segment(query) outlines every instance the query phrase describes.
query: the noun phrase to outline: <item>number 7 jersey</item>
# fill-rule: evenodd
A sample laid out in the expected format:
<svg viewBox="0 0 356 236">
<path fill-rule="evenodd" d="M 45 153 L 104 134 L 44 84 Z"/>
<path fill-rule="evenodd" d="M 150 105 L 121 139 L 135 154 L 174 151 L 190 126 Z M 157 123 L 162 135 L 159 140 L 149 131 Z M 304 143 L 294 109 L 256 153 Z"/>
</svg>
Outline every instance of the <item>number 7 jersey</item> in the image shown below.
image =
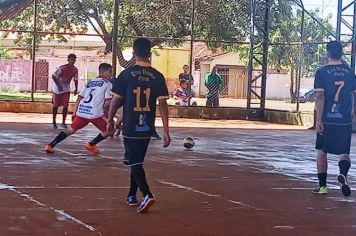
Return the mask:
<svg viewBox="0 0 356 236">
<path fill-rule="evenodd" d="M 322 122 L 328 124 L 342 125 L 351 124 L 352 122 L 353 100 L 353 96 L 352 92 L 356 90 L 356 78 L 354 72 L 347 66 L 343 64 L 337 65 L 331 65 L 331 64 L 323 67 L 316 72 L 315 81 L 314 85 L 315 91 L 324 91 L 324 107 L 323 111 Z"/>
<path fill-rule="evenodd" d="M 168 92 L 164 76 L 155 69 L 147 64 L 144 65 L 135 65 L 126 69 L 120 73 L 120 75 L 114 80 L 112 92 L 114 96 L 117 96 L 123 99 L 123 136 L 127 138 L 134 138 L 138 139 L 143 138 L 150 138 L 154 129 L 154 123 L 156 111 L 156 100 L 165 99 L 169 98 Z"/>
<path fill-rule="evenodd" d="M 104 115 L 104 111 L 103 107 L 104 107 L 105 100 L 108 100 L 112 98 L 111 92 L 112 86 L 111 82 L 103 78 L 98 77 L 91 81 L 87 83 L 82 91 L 80 92 L 79 96 L 83 98 L 80 100 L 76 113 L 77 116 L 88 119 L 93 119 L 101 117 Z"/>
</svg>

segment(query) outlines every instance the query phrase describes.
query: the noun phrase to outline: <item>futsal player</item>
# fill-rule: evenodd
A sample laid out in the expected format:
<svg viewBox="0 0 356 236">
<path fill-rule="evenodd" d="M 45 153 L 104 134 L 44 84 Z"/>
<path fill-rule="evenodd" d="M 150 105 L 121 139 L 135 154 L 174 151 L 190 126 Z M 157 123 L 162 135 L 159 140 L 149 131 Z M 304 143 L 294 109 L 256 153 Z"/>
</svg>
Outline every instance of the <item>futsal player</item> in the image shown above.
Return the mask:
<svg viewBox="0 0 356 236">
<path fill-rule="evenodd" d="M 63 117 L 61 127 L 63 128 L 67 128 L 66 121 L 68 110 L 69 101 L 70 95 L 70 84 L 72 79 L 74 79 L 75 88 L 74 95 L 77 95 L 78 87 L 78 69 L 74 65 L 76 61 L 76 54 L 68 54 L 68 64 L 62 65 L 56 70 L 52 76 L 53 82 L 54 80 L 52 103 L 53 104 L 52 111 L 52 119 L 53 117 L 52 123 L 54 128 L 57 129 L 56 117 L 58 111 L 58 107 L 63 106 Z"/>
<path fill-rule="evenodd" d="M 95 145 L 112 135 L 112 133 L 107 132 L 107 119 L 104 115 L 104 109 L 108 109 L 112 97 L 111 93 L 112 85 L 109 80 L 112 75 L 112 65 L 103 62 L 99 67 L 99 76 L 85 85 L 85 87 L 78 96 L 75 115 L 71 126 L 57 135 L 54 140 L 45 147 L 47 153 L 54 153 L 54 147 L 69 136 L 73 134 L 78 130 L 83 128 L 90 123 L 97 127 L 101 132 L 90 142 L 85 144 L 85 148 L 97 155 L 101 150 Z"/>
<path fill-rule="evenodd" d="M 343 64 L 342 59 L 343 51 L 341 43 L 337 41 L 332 41 L 327 44 L 327 53 L 329 61 L 327 65 L 318 70 L 315 77 L 315 91 L 317 92 L 316 103 L 316 122 L 317 138 L 316 142 L 317 156 L 317 166 L 319 185 L 312 192 L 316 194 L 328 194 L 327 181 L 327 153 L 338 155 L 339 174 L 337 180 L 341 187 L 342 194 L 345 196 L 350 196 L 351 192 L 350 188 L 347 182 L 347 175 L 351 166 L 350 157 L 350 150 L 352 130 L 352 119 L 355 113 L 354 105 L 356 104 L 354 101 L 356 88 L 356 78 L 354 73 L 347 65 Z"/>
<path fill-rule="evenodd" d="M 131 168 L 130 175 L 130 187 L 127 199 L 128 205 L 138 205 L 136 194 L 138 187 L 144 196 L 136 212 L 146 212 L 155 201 L 154 195 L 152 193 L 147 182 L 143 165 L 152 134 L 154 131 L 154 123 L 156 111 L 156 100 L 159 100 L 159 108 L 163 123 L 164 131 L 163 138 L 165 147 L 169 146 L 170 142 L 168 119 L 168 106 L 166 100 L 169 96 L 164 76 L 158 71 L 151 67 L 150 61 L 151 51 L 151 41 L 146 38 L 139 38 L 134 41 L 133 48 L 133 52 L 137 63 L 121 72 L 113 86 L 112 92 L 113 98 L 110 106 L 108 122 L 108 131 L 112 132 L 114 129 L 114 123 L 113 118 L 118 108 L 123 105 L 123 132 L 125 152 L 124 160 L 124 164 Z"/>
</svg>

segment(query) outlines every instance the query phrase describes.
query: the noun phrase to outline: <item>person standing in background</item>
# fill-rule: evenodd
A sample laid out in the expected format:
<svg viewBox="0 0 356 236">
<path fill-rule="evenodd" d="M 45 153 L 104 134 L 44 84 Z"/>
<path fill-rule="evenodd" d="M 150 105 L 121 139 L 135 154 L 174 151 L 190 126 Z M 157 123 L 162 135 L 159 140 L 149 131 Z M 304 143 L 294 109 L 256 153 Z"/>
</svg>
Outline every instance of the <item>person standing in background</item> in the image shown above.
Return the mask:
<svg viewBox="0 0 356 236">
<path fill-rule="evenodd" d="M 68 113 L 68 109 L 70 94 L 70 84 L 73 78 L 74 80 L 75 88 L 74 95 L 77 95 L 78 91 L 78 69 L 74 65 L 76 61 L 76 54 L 68 54 L 68 64 L 63 65 L 58 68 L 52 76 L 53 81 L 54 81 L 52 102 L 53 106 L 52 111 L 53 119 L 52 124 L 53 122 L 53 128 L 57 129 L 56 117 L 58 112 L 58 107 L 63 106 L 63 117 L 61 127 L 67 129 L 66 118 Z"/>
</svg>

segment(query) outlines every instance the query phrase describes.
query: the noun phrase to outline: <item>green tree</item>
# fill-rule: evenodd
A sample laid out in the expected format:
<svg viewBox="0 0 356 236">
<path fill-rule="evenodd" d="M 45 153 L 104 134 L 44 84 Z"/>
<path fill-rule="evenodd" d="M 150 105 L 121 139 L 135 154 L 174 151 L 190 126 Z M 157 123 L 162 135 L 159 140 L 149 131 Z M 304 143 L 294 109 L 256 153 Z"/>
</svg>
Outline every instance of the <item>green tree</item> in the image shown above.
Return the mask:
<svg viewBox="0 0 356 236">
<path fill-rule="evenodd" d="M 270 42 L 268 60 L 268 66 L 278 70 L 287 69 L 290 75 L 290 95 L 292 102 L 295 102 L 296 86 L 299 73 L 302 73 L 301 76 L 312 76 L 319 67 L 326 63 L 325 48 L 324 42 L 330 39 L 330 35 L 316 21 L 306 14 L 304 23 L 305 27 L 305 41 L 303 53 L 301 53 L 299 41 L 300 41 L 301 34 L 302 11 L 289 0 L 274 1 L 271 7 L 270 36 Z M 330 20 L 330 16 L 324 19 L 321 18 L 318 10 L 309 12 L 324 25 L 323 26 L 332 31 L 335 31 L 329 22 Z M 243 46 L 240 51 L 240 56 L 247 64 L 249 56 L 249 46 Z M 303 58 L 301 70 L 300 68 L 301 56 Z M 261 56 L 255 56 L 261 60 L 262 60 Z M 257 35 L 257 37 L 257 42 L 259 39 Z"/>
<path fill-rule="evenodd" d="M 5 48 L 0 47 L 0 59 L 9 59 L 13 58 L 9 50 Z"/>
<path fill-rule="evenodd" d="M 318 68 L 326 62 L 324 42 L 330 38 L 329 34 L 313 19 L 306 14 L 304 22 L 305 38 L 304 50 L 301 53 L 300 45 L 296 44 L 292 45 L 287 42 L 296 42 L 300 41 L 300 37 L 302 18 L 302 11 L 293 9 L 291 5 L 288 15 L 282 13 L 274 18 L 271 27 L 270 40 L 272 44 L 277 43 L 276 45 L 271 46 L 269 50 L 269 65 L 279 69 L 288 68 L 290 73 L 290 81 L 291 85 L 290 90 L 291 101 L 295 103 L 295 99 L 297 79 L 300 76 L 312 76 Z M 311 14 L 330 30 L 334 30 L 329 22 L 330 18 L 321 19 L 318 11 L 312 11 Z M 301 62 L 300 60 L 302 56 L 302 67 L 300 67 Z M 279 44 L 281 42 L 285 42 L 288 44 Z M 314 42 L 320 42 L 318 44 Z"/>
<path fill-rule="evenodd" d="M 145 36 L 152 37 L 154 45 L 168 44 L 169 45 L 178 45 L 183 43 L 182 39 L 189 39 L 191 32 L 191 0 L 120 0 L 119 21 L 119 35 L 138 36 Z M 106 45 L 105 52 L 108 53 L 112 51 L 113 14 L 114 0 L 62 0 L 58 1 L 46 0 L 40 0 L 38 5 L 37 29 L 40 31 L 50 31 L 54 34 L 39 34 L 38 36 L 41 40 L 46 36 L 49 40 L 53 39 L 68 40 L 67 36 L 55 34 L 57 32 L 84 33 L 88 32 L 88 27 L 92 28 L 99 34 Z M 243 0 L 237 1 L 231 0 L 196 0 L 195 16 L 195 38 L 207 40 L 227 40 L 231 41 L 238 40 L 246 35 L 245 29 L 248 28 L 249 20 L 247 13 L 249 8 L 249 0 Z M 0 22 L 0 29 L 8 29 L 33 30 L 32 17 L 33 19 L 33 8 L 29 7 L 14 19 Z M 126 67 L 132 63 L 133 59 L 126 61 L 123 57 L 122 52 L 122 48 L 132 43 L 132 37 L 120 37 L 118 44 L 119 48 L 118 57 L 121 66 Z M 29 44 L 27 39 L 32 37 L 31 33 L 18 36 L 18 43 Z M 219 43 L 213 43 L 210 46 L 218 47 Z"/>
</svg>

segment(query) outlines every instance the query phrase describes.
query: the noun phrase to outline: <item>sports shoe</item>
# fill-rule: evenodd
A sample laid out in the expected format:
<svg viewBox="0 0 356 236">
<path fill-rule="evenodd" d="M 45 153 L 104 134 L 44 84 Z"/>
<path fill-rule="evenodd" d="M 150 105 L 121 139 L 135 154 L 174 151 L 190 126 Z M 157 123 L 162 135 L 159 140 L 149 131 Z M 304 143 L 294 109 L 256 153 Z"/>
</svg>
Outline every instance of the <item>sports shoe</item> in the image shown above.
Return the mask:
<svg viewBox="0 0 356 236">
<path fill-rule="evenodd" d="M 157 134 L 159 133 L 155 132 L 152 134 L 152 137 L 158 139 L 156 140 L 161 140 L 161 137 Z"/>
<path fill-rule="evenodd" d="M 148 212 L 149 208 L 155 203 L 155 199 L 154 196 L 146 195 L 142 200 L 142 201 L 139 206 L 137 210 L 138 213 L 143 213 Z"/>
<path fill-rule="evenodd" d="M 56 123 L 53 123 L 53 128 L 55 129 L 59 128 L 58 127 Z"/>
<path fill-rule="evenodd" d="M 130 206 L 137 206 L 138 204 L 138 202 L 136 196 L 132 195 L 133 196 L 128 196 L 127 199 L 127 204 Z"/>
<path fill-rule="evenodd" d="M 53 153 L 54 152 L 54 148 L 50 145 L 46 145 L 45 150 L 47 153 Z"/>
<path fill-rule="evenodd" d="M 337 179 L 340 185 L 342 193 L 345 197 L 347 197 L 351 195 L 351 191 L 349 186 L 348 186 L 346 178 L 343 174 L 339 174 L 337 177 Z"/>
<path fill-rule="evenodd" d="M 87 142 L 84 146 L 86 149 L 95 154 L 99 154 L 100 152 L 99 147 L 98 149 L 96 145 L 91 145 L 88 143 Z"/>
<path fill-rule="evenodd" d="M 68 128 L 66 124 L 62 123 L 64 124 L 61 124 L 61 127 L 65 129 L 67 129 Z"/>
<path fill-rule="evenodd" d="M 328 193 L 328 189 L 327 186 L 323 186 L 321 187 L 319 186 L 314 189 L 312 191 L 313 194 L 319 194 L 324 195 Z"/>
</svg>

